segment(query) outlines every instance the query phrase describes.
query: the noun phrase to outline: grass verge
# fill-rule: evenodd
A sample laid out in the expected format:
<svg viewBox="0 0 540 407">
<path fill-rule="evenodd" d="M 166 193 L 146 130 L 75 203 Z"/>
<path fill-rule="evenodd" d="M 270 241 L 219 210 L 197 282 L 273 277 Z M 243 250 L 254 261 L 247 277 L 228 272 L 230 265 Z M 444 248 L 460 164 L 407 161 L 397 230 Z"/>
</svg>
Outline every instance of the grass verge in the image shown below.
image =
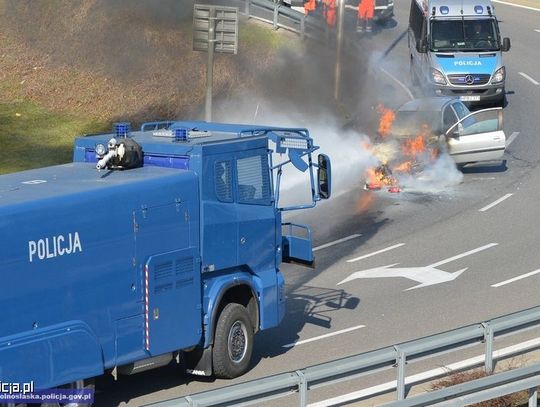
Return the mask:
<svg viewBox="0 0 540 407">
<path fill-rule="evenodd" d="M 58 112 L 51 112 L 33 103 L 20 101 L 12 103 L 0 103 L 0 173 L 7 173 L 69 162 L 72 157 L 72 147 L 75 136 L 82 134 L 102 131 L 108 128 L 108 124 L 91 119 Z"/>
</svg>

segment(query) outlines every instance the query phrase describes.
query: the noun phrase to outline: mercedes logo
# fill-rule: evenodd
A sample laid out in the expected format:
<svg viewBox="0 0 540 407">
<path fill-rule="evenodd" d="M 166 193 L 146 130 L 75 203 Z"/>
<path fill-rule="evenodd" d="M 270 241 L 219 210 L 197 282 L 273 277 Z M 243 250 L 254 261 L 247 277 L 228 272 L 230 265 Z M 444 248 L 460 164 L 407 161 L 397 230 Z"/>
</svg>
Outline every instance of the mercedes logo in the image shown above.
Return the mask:
<svg viewBox="0 0 540 407">
<path fill-rule="evenodd" d="M 472 85 L 474 82 L 474 77 L 472 75 L 469 75 L 465 76 L 465 83 L 469 85 Z"/>
</svg>

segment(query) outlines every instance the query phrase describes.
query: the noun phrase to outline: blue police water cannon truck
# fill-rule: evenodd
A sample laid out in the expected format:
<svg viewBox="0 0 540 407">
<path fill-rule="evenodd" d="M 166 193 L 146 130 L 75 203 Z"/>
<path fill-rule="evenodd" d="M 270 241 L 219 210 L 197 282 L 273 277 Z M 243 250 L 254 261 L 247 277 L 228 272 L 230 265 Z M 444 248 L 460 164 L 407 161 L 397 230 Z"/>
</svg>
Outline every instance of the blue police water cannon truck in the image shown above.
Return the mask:
<svg viewBox="0 0 540 407">
<path fill-rule="evenodd" d="M 176 361 L 184 364 L 188 373 L 234 379 L 249 368 L 255 332 L 277 326 L 285 315 L 284 281 L 279 264 L 285 262 L 313 263 L 311 232 L 307 226 L 282 222 L 283 211 L 314 207 L 317 201 L 331 197 L 331 164 L 326 154 L 311 158 L 317 148 L 307 129 L 195 122 L 153 122 L 143 124 L 140 131 L 130 131 L 128 123 L 116 123 L 114 134 L 98 134 L 76 138 L 72 163 L 0 176 L 0 268 L 2 287 L 0 298 L 0 381 L 8 383 L 33 382 L 39 390 L 65 385 L 79 388 L 85 386 L 85 380 L 107 373 L 115 375 L 132 374 Z M 312 199 L 296 206 L 280 207 L 278 199 L 283 166 L 291 164 L 308 175 Z M 274 164 L 276 153 L 286 158 Z"/>
<path fill-rule="evenodd" d="M 464 102 L 471 104 L 487 104 L 504 105 L 506 72 L 501 53 L 510 50 L 510 39 L 501 37 L 494 6 L 490 0 L 411 0 L 408 34 L 411 80 L 414 85 L 419 85 L 427 91 L 436 95 L 458 97 Z"/>
</svg>

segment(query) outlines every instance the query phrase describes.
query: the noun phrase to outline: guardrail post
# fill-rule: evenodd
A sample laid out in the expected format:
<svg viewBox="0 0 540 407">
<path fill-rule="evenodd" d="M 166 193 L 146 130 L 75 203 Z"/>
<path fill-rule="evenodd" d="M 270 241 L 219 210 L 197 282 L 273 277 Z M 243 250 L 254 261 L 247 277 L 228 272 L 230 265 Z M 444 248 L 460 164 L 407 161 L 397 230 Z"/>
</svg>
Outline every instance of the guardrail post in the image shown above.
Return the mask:
<svg viewBox="0 0 540 407">
<path fill-rule="evenodd" d="M 485 372 L 488 374 L 492 374 L 494 369 L 493 362 L 493 328 L 486 322 L 482 323 L 482 325 L 484 328 L 485 353 Z"/>
<path fill-rule="evenodd" d="M 274 6 L 273 24 L 273 29 L 276 30 L 278 29 L 278 21 L 279 9 L 280 5 L 276 3 Z"/>
<path fill-rule="evenodd" d="M 405 373 L 406 357 L 405 352 L 397 346 L 393 346 L 397 353 L 396 359 L 397 373 L 397 400 L 405 400 Z"/>
<path fill-rule="evenodd" d="M 251 0 L 245 0 L 245 14 L 247 15 L 248 19 L 251 17 L 250 12 L 250 6 Z"/>
<path fill-rule="evenodd" d="M 295 373 L 298 375 L 299 379 L 298 389 L 299 391 L 299 406 L 302 407 L 306 407 L 307 405 L 307 381 L 302 371 L 298 370 Z"/>
<path fill-rule="evenodd" d="M 529 399 L 528 406 L 531 407 L 537 407 L 537 404 L 538 392 L 536 387 L 529 389 Z"/>
</svg>

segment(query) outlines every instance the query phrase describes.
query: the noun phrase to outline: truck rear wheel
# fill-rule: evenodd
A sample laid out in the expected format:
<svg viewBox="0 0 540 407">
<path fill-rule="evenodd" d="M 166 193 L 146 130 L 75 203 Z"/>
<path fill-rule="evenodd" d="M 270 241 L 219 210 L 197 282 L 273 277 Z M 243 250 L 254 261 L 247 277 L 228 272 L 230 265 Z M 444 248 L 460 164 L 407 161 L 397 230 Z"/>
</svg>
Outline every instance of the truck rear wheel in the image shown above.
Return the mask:
<svg viewBox="0 0 540 407">
<path fill-rule="evenodd" d="M 253 329 L 247 309 L 240 304 L 230 303 L 225 306 L 220 315 L 216 326 L 215 333 L 213 353 L 213 367 L 214 375 L 219 378 L 235 378 L 245 373 L 249 366 L 253 348 Z"/>
</svg>

